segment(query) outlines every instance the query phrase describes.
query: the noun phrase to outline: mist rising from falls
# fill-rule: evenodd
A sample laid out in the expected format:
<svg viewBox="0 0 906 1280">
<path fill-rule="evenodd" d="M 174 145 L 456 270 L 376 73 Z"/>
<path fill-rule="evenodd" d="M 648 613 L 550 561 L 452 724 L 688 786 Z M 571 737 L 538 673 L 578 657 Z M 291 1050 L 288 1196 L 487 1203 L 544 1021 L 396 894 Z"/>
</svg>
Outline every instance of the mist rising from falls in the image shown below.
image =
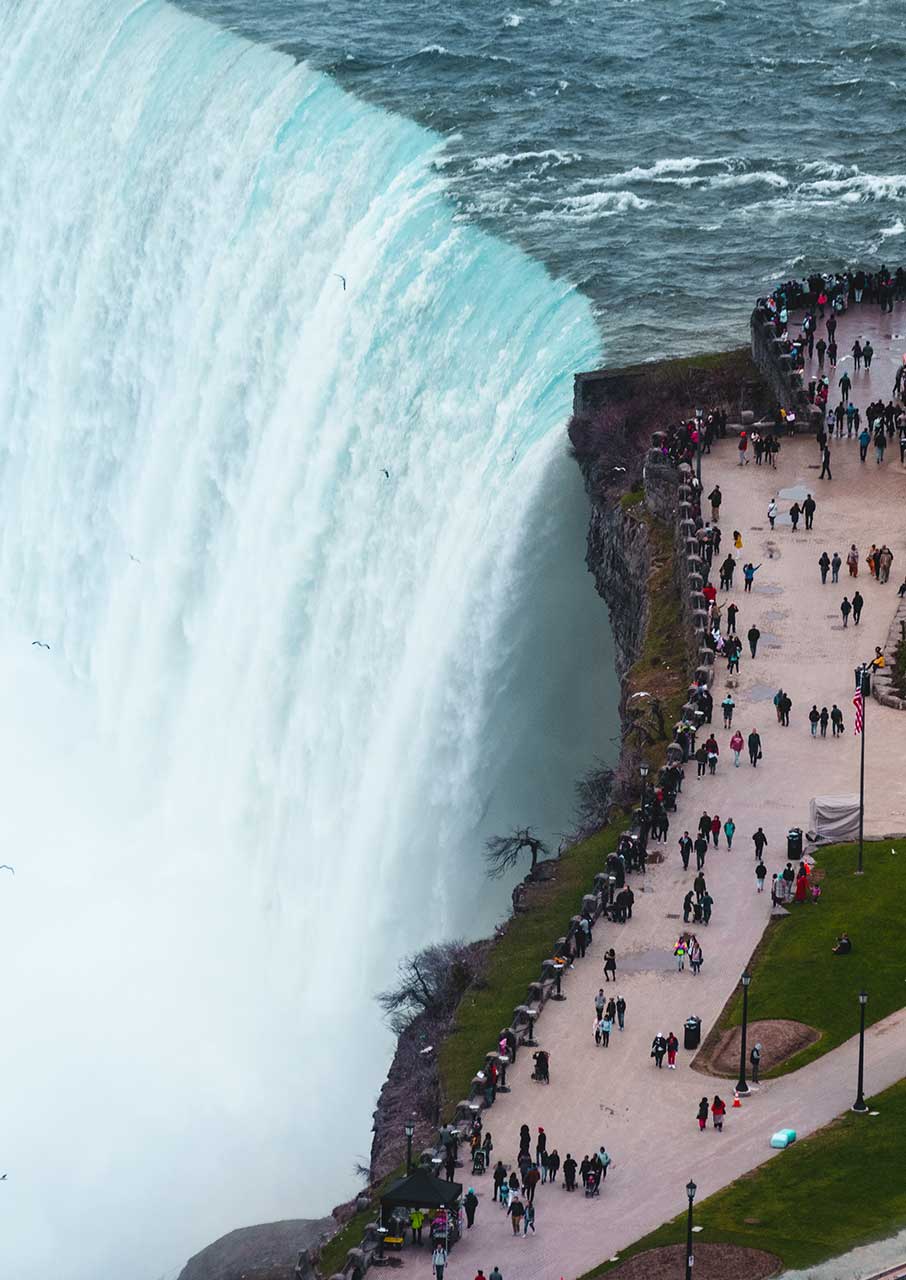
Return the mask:
<svg viewBox="0 0 906 1280">
<path fill-rule="evenodd" d="M 146 1279 L 234 1225 L 321 1212 L 350 1191 L 352 1158 L 367 1156 L 371 1110 L 391 1046 L 371 1001 L 405 951 L 439 936 L 486 931 L 506 903 L 480 876 L 483 837 L 519 821 L 552 833 L 567 820 L 571 781 L 607 744 L 613 690 L 604 687 L 603 620 L 582 564 L 583 502 L 562 445 L 573 371 L 599 355 L 588 305 L 515 250 L 455 222 L 432 164 L 435 137 L 346 95 L 325 77 L 153 0 L 14 0 L 0 11 L 0 682 L 3 691 L 1 853 L 17 875 L 0 883 L 0 946 L 6 974 L 2 1066 L 3 1275 Z"/>
</svg>

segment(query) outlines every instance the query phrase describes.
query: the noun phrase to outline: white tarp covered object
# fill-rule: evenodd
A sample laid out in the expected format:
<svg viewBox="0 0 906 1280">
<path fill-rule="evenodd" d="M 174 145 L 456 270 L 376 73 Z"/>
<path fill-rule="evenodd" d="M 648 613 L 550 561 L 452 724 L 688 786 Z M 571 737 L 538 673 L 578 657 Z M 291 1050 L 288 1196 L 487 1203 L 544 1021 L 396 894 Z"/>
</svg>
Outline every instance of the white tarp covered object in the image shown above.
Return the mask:
<svg viewBox="0 0 906 1280">
<path fill-rule="evenodd" d="M 857 839 L 859 824 L 859 795 L 823 796 L 813 798 L 810 803 L 809 834 L 818 840 L 838 842 Z"/>
</svg>

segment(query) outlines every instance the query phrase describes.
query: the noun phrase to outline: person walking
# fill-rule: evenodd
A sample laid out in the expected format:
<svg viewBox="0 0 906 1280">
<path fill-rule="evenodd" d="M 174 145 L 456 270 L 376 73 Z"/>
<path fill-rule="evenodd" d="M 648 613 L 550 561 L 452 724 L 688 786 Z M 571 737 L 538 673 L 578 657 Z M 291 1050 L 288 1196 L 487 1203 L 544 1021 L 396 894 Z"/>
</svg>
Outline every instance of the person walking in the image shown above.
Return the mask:
<svg viewBox="0 0 906 1280">
<path fill-rule="evenodd" d="M 756 879 L 756 889 L 757 893 L 763 893 L 765 881 L 767 874 L 767 868 L 763 862 L 759 861 L 756 865 L 755 873 Z"/>
<path fill-rule="evenodd" d="M 667 1049 L 667 1042 L 661 1033 L 657 1033 L 653 1041 L 650 1056 L 654 1057 L 657 1069 L 662 1069 L 663 1059 Z"/>
<path fill-rule="evenodd" d="M 498 1266 L 495 1265 L 494 1270 L 489 1274 L 488 1280 L 503 1280 L 502 1274 L 500 1272 Z"/>
<path fill-rule="evenodd" d="M 605 982 L 616 981 L 616 962 L 614 949 L 610 948 L 605 952 L 604 963 L 604 972 Z"/>
<path fill-rule="evenodd" d="M 849 394 L 852 384 L 851 380 L 847 371 L 846 370 L 838 381 L 842 400 L 844 404 L 849 401 Z"/>
<path fill-rule="evenodd" d="M 825 549 L 820 557 L 818 561 L 822 585 L 826 585 L 827 577 L 831 567 L 831 562 Z"/>
<path fill-rule="evenodd" d="M 828 348 L 828 344 L 822 336 L 815 344 L 815 349 L 817 354 L 819 371 L 823 371 L 825 356 Z"/>
<path fill-rule="evenodd" d="M 724 1119 L 726 1111 L 726 1105 L 719 1095 L 715 1094 L 711 1106 L 712 1123 L 714 1127 L 718 1132 L 722 1132 Z"/>
<path fill-rule="evenodd" d="M 735 634 L 736 630 L 736 621 L 738 613 L 738 607 L 732 602 L 727 609 L 727 636 Z"/>
<path fill-rule="evenodd" d="M 753 624 L 747 634 L 752 659 L 756 658 L 756 653 L 761 634 L 757 626 Z"/>
<path fill-rule="evenodd" d="M 507 1178 L 506 1168 L 501 1160 L 498 1160 L 493 1173 L 493 1184 L 494 1188 L 493 1197 L 493 1201 L 497 1201 L 502 1185 L 506 1182 Z"/>
<path fill-rule="evenodd" d="M 866 339 L 863 345 L 862 354 L 865 370 L 867 373 L 870 369 L 874 351 L 870 339 Z"/>
<path fill-rule="evenodd" d="M 676 1070 L 676 1055 L 679 1045 L 679 1041 L 675 1034 L 671 1031 L 665 1040 L 668 1069 Z"/>
<path fill-rule="evenodd" d="M 434 1249 L 432 1256 L 432 1265 L 434 1269 L 436 1280 L 443 1280 L 445 1266 L 447 1259 L 447 1251 L 439 1242 Z"/>
<path fill-rule="evenodd" d="M 830 715 L 832 730 L 832 737 L 835 738 L 843 733 L 844 730 L 843 717 L 842 713 L 837 704 L 833 704 Z"/>
<path fill-rule="evenodd" d="M 555 1184 L 561 1163 L 558 1151 L 555 1147 L 548 1155 L 548 1180 L 551 1184 Z"/>
<path fill-rule="evenodd" d="M 594 1005 L 596 1018 L 596 1022 L 600 1022 L 601 1018 L 603 1017 L 606 1003 L 606 998 L 602 986 L 597 994 L 594 1001 Z"/>
<path fill-rule="evenodd" d="M 688 831 L 684 831 L 683 835 L 678 842 L 684 870 L 688 869 L 690 857 L 693 849 L 693 842 Z"/>
<path fill-rule="evenodd" d="M 784 727 L 789 727 L 789 716 L 792 706 L 792 701 L 788 694 L 784 690 L 780 702 L 780 724 Z"/>
<path fill-rule="evenodd" d="M 762 756 L 762 748 L 760 736 L 754 727 L 749 734 L 747 742 L 751 766 L 757 768 L 758 761 Z"/>
<path fill-rule="evenodd" d="M 624 1025 L 626 1008 L 626 1000 L 620 995 L 615 1002 L 615 1009 L 618 1028 L 621 1033 L 624 1029 Z"/>
<path fill-rule="evenodd" d="M 755 852 L 756 860 L 760 861 L 763 860 L 763 852 L 768 843 L 768 839 L 763 831 L 763 829 L 760 825 L 752 837 L 755 848 Z"/>
<path fill-rule="evenodd" d="M 817 730 L 820 717 L 816 706 L 814 703 L 808 715 L 808 719 L 810 724 L 810 731 L 813 738 L 817 736 Z"/>
<path fill-rule="evenodd" d="M 674 949 L 674 954 L 677 964 L 677 972 L 682 972 L 685 968 L 685 960 L 687 952 L 685 938 L 682 934 L 678 939 Z M 687 896 L 690 900 L 690 908 L 691 906 L 691 891 Z M 687 924 L 688 922 L 684 911 L 684 920 Z"/>
<path fill-rule="evenodd" d="M 610 1034 L 612 1027 L 612 1019 L 606 1016 L 601 1019 L 599 1026 L 600 1030 L 601 1042 L 602 1047 L 608 1047 Z"/>
<path fill-rule="evenodd" d="M 719 523 L 720 509 L 722 501 L 722 495 L 719 485 L 715 484 L 714 488 L 709 495 L 709 500 L 711 504 L 712 523 Z"/>
<path fill-rule="evenodd" d="M 859 554 L 855 544 L 852 544 L 847 556 L 846 560 L 850 576 L 855 578 L 858 577 L 859 567 Z"/>
<path fill-rule="evenodd" d="M 802 508 L 805 519 L 805 527 L 807 531 L 812 529 L 813 525 L 814 514 L 816 509 L 816 503 L 811 494 L 812 493 L 808 493 Z"/>
<path fill-rule="evenodd" d="M 732 724 L 733 711 L 735 706 L 735 702 L 731 694 L 728 692 L 722 701 L 721 706 L 723 714 L 723 720 L 724 728 L 730 728 Z"/>
<path fill-rule="evenodd" d="M 797 532 L 799 519 L 801 514 L 801 508 L 798 502 L 794 501 L 790 508 L 789 512 L 793 533 Z"/>
<path fill-rule="evenodd" d="M 701 965 L 703 961 L 703 955 L 702 950 L 697 938 L 693 937 L 689 949 L 690 970 L 694 976 L 699 976 Z"/>
<path fill-rule="evenodd" d="M 852 600 L 852 613 L 854 624 L 858 627 L 864 603 L 864 599 L 858 589 L 854 594 Z"/>
<path fill-rule="evenodd" d="M 709 847 L 707 835 L 700 832 L 695 842 L 694 846 L 696 857 L 696 865 L 697 871 L 701 871 L 704 865 L 707 852 Z"/>
<path fill-rule="evenodd" d="M 471 1229 L 474 1224 L 475 1217 L 478 1205 L 478 1198 L 474 1188 L 470 1187 L 466 1195 L 463 1199 L 463 1207 L 467 1221 L 467 1229 Z"/>
<path fill-rule="evenodd" d="M 512 1222 L 513 1236 L 519 1235 L 522 1220 L 524 1213 L 524 1206 L 517 1192 L 511 1199 L 507 1212 L 510 1217 Z M 442 1276 L 437 1279 L 442 1280 Z"/>
<path fill-rule="evenodd" d="M 703 922 L 707 926 L 709 923 L 713 908 L 714 902 L 713 898 L 707 890 L 701 897 L 701 909 Z M 698 963 L 700 967 L 701 958 L 699 953 Z"/>
<path fill-rule="evenodd" d="M 711 834 L 714 847 L 717 849 L 721 827 L 721 821 L 719 816 L 715 815 L 712 819 Z"/>
<path fill-rule="evenodd" d="M 848 625 L 849 616 L 852 610 L 852 606 L 848 598 L 845 595 L 840 607 L 840 611 L 843 619 L 843 626 L 845 629 Z"/>
<path fill-rule="evenodd" d="M 771 530 L 774 530 L 776 517 L 778 512 L 777 504 L 775 498 L 771 496 L 767 509 L 767 517 L 769 521 Z"/>
<path fill-rule="evenodd" d="M 731 851 L 733 838 L 735 834 L 736 826 L 731 816 L 724 824 L 724 830 L 728 851 Z"/>
<path fill-rule="evenodd" d="M 862 358 L 862 347 L 858 337 L 853 344 L 851 349 L 854 363 L 854 370 L 857 371 L 861 368 Z"/>
<path fill-rule="evenodd" d="M 569 1152 L 563 1163 L 564 1183 L 567 1191 L 572 1193 L 576 1188 L 576 1173 L 578 1168 L 578 1164 Z"/>
<path fill-rule="evenodd" d="M 819 479 L 827 478 L 832 481 L 831 464 L 831 452 L 828 444 L 826 442 L 822 451 L 822 466 L 819 475 Z"/>
<path fill-rule="evenodd" d="M 697 1118 L 700 1132 L 704 1133 L 709 1115 L 709 1105 L 707 1097 L 702 1097 L 697 1110 Z"/>
<path fill-rule="evenodd" d="M 748 465 L 747 449 L 748 447 L 748 437 L 746 432 L 742 431 L 739 437 L 738 446 L 739 466 Z"/>
<path fill-rule="evenodd" d="M 523 1235 L 526 1237 L 530 1228 L 534 1234 L 535 1230 L 535 1207 L 532 1199 L 525 1204 L 523 1218 Z"/>
<path fill-rule="evenodd" d="M 744 741 L 742 733 L 737 729 L 730 740 L 730 748 L 734 756 L 734 765 L 737 769 L 740 764 L 740 755 L 744 745 Z"/>
<path fill-rule="evenodd" d="M 838 552 L 835 552 L 831 560 L 832 585 L 838 583 L 839 573 L 842 563 L 841 557 L 840 557 Z"/>
<path fill-rule="evenodd" d="M 858 436 L 858 440 L 860 453 L 860 462 L 865 464 L 867 455 L 868 448 L 871 441 L 871 434 L 866 425 L 860 432 Z"/>
<path fill-rule="evenodd" d="M 825 739 L 829 720 L 829 713 L 827 707 L 823 706 L 820 712 L 819 719 L 820 736 Z"/>
<path fill-rule="evenodd" d="M 693 899 L 694 895 L 692 890 L 689 890 L 684 897 L 683 902 L 683 919 L 684 923 L 688 923 L 693 912 Z M 677 954 L 675 950 L 674 954 Z M 683 951 L 683 955 L 686 953 Z M 678 963 L 678 969 L 680 967 Z"/>
</svg>

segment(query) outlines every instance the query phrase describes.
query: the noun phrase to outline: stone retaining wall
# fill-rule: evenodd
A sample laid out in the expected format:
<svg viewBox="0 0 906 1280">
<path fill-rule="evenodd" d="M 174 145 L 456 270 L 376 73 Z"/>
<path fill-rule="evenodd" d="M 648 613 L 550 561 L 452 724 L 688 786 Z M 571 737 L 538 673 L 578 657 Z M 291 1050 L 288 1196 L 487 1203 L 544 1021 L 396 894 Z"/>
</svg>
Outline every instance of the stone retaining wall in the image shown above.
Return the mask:
<svg viewBox="0 0 906 1280">
<path fill-rule="evenodd" d="M 782 342 L 776 335 L 770 312 L 766 307 L 756 306 L 750 318 L 751 348 L 752 356 L 781 405 L 786 409 L 796 413 L 797 432 L 811 432 L 816 431 L 821 419 L 820 411 L 809 402 L 801 373 L 793 369 L 790 356 L 782 351 Z"/>
<path fill-rule="evenodd" d="M 885 668 L 872 672 L 872 695 L 882 705 L 896 709 L 906 710 L 906 700 L 895 691 L 893 680 L 893 667 L 895 662 L 897 647 L 902 640 L 906 639 L 906 596 L 899 598 L 896 610 L 883 650 L 886 664 Z"/>
</svg>

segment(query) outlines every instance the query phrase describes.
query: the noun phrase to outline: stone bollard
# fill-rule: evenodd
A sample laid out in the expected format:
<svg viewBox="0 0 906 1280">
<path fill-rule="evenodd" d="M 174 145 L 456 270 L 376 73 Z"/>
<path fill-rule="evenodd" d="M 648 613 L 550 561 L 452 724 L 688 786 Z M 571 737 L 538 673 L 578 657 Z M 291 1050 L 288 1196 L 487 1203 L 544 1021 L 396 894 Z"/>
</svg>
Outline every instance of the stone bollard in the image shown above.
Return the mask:
<svg viewBox="0 0 906 1280">
<path fill-rule="evenodd" d="M 701 573 L 697 571 L 691 571 L 688 576 L 689 580 L 689 584 L 693 597 L 698 594 L 701 594 L 704 583 L 704 579 Z"/>
<path fill-rule="evenodd" d="M 583 894 L 581 906 L 583 913 L 587 912 L 593 919 L 597 908 L 597 899 L 595 894 L 589 893 Z M 597 883 L 597 875 L 594 882 Z"/>
<path fill-rule="evenodd" d="M 713 650 L 708 646 L 702 646 L 699 650 L 699 662 L 700 666 L 710 667 L 713 666 L 715 654 Z"/>
<path fill-rule="evenodd" d="M 666 749 L 666 757 L 668 764 L 681 764 L 683 760 L 683 754 L 682 749 L 679 744 L 675 742 L 670 742 Z"/>
</svg>

